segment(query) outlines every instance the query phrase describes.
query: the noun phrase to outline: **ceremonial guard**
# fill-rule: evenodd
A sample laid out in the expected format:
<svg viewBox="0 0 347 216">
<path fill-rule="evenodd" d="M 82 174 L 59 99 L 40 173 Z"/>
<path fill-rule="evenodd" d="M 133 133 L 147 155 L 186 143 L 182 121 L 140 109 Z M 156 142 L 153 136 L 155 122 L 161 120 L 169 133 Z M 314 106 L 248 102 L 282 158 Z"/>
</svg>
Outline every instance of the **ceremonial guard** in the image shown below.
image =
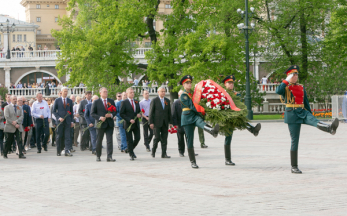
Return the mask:
<svg viewBox="0 0 347 216">
<path fill-rule="evenodd" d="M 181 79 L 180 84 L 184 86 L 184 91 L 180 97 L 182 107 L 181 126 L 183 126 L 186 133 L 187 139 L 187 145 L 188 153 L 192 168 L 199 168 L 196 162 L 193 142 L 194 140 L 194 131 L 196 126 L 203 129 L 210 134 L 216 138 L 218 135 L 219 127 L 217 123 L 214 128 L 207 125 L 204 121 L 201 115 L 205 114 L 197 111 L 196 107 L 199 107 L 199 105 L 193 103 L 192 99 L 193 95 L 190 92 L 192 86 L 192 82 L 193 78 L 188 74 Z"/>
<path fill-rule="evenodd" d="M 225 155 L 225 165 L 234 165 L 236 164 L 231 161 L 231 151 L 230 147 L 232 139 L 232 132 L 230 135 L 225 137 L 224 149 Z M 230 76 L 225 77 L 223 81 L 224 85 L 225 85 L 226 89 L 233 91 L 234 91 L 234 87 L 235 77 L 232 75 L 228 75 Z M 255 126 L 254 126 L 248 122 L 246 124 L 247 130 L 255 136 L 257 136 L 261 128 L 261 124 L 259 123 Z M 236 92 L 233 93 L 237 96 L 240 96 L 240 94 Z"/>
<path fill-rule="evenodd" d="M 285 73 L 287 76 L 286 80 L 284 80 L 276 90 L 276 93 L 280 95 L 282 103 L 286 103 L 285 117 L 285 121 L 288 125 L 289 130 L 291 138 L 291 148 L 290 152 L 291 162 L 291 172 L 297 174 L 302 174 L 298 167 L 298 147 L 300 134 L 301 124 L 305 124 L 313 126 L 323 131 L 334 135 L 339 124 L 337 117 L 331 125 L 321 122 L 315 118 L 312 114 L 311 110 L 304 86 L 297 83 L 299 70 L 299 67 L 296 65 L 289 67 Z"/>
</svg>

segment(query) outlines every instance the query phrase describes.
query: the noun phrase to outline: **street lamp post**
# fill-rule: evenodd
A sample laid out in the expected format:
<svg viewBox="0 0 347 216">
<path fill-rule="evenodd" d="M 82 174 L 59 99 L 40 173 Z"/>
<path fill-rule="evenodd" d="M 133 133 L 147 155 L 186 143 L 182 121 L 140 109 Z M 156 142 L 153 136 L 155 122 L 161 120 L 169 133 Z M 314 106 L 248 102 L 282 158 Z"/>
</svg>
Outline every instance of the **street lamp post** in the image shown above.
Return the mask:
<svg viewBox="0 0 347 216">
<path fill-rule="evenodd" d="M 252 22 L 250 27 L 248 26 L 249 22 L 249 18 L 251 18 L 253 14 L 252 13 L 253 11 L 254 13 L 254 8 L 252 7 L 250 8 L 251 12 L 251 13 L 248 13 L 248 0 L 245 0 L 245 11 L 240 10 L 242 9 L 237 9 L 237 13 L 239 13 L 243 19 L 244 17 L 245 19 L 245 23 L 238 24 L 237 26 L 241 32 L 245 34 L 245 42 L 246 56 L 245 54 L 246 60 L 246 92 L 245 103 L 247 107 L 248 112 L 247 116 L 249 120 L 253 120 L 253 114 L 251 102 L 250 88 L 249 69 L 249 35 L 253 30 L 256 24 Z"/>
<path fill-rule="evenodd" d="M 10 59 L 11 58 L 10 51 L 10 33 L 13 33 L 15 28 L 15 24 L 13 22 L 12 26 L 10 26 L 10 22 L 7 18 L 5 29 L 4 28 L 3 24 L 0 24 L 0 29 L 2 33 L 3 33 L 7 32 L 8 38 L 8 46 L 6 59 Z"/>
</svg>

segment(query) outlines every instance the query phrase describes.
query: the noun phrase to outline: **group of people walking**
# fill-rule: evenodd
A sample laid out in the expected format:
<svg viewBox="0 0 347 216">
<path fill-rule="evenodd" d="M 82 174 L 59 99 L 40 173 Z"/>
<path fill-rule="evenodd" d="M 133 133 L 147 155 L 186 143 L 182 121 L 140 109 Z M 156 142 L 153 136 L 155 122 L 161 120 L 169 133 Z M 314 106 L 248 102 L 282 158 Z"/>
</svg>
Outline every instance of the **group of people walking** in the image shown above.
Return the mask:
<svg viewBox="0 0 347 216">
<path fill-rule="evenodd" d="M 124 92 L 118 92 L 116 100 L 109 98 L 107 89 L 103 87 L 100 90 L 100 98 L 88 90 L 85 94 L 85 98 L 74 108 L 74 101 L 67 97 L 68 87 L 61 88 L 61 97 L 57 98 L 49 107 L 46 101 L 42 100 L 42 94 L 37 92 L 37 100 L 29 106 L 25 104 L 25 98 L 7 95 L 0 113 L 0 140 L 2 156 L 7 159 L 7 155 L 11 150 L 11 145 L 16 146 L 19 158 L 24 159 L 25 150 L 24 145 L 30 142 L 29 131 L 35 129 L 36 143 L 39 154 L 42 148 L 47 152 L 47 144 L 49 137 L 49 125 L 51 124 L 54 129 L 52 144 L 56 141 L 57 156 L 61 156 L 62 152 L 68 157 L 73 156 L 73 136 L 80 134 L 81 140 L 80 147 L 82 151 L 89 149 L 96 157 L 97 162 L 101 161 L 103 139 L 106 134 L 106 162 L 116 162 L 113 158 L 113 134 L 115 130 L 118 148 L 121 152 L 128 153 L 131 162 L 137 158 L 135 150 L 141 138 L 140 131 L 140 118 L 142 123 L 144 142 L 147 151 L 155 158 L 159 142 L 161 143 L 161 158 L 169 159 L 167 152 L 168 129 L 177 126 L 178 152 L 180 157 L 184 157 L 186 142 L 191 168 L 199 168 L 196 161 L 196 155 L 194 149 L 194 133 L 195 127 L 200 128 L 199 136 L 202 148 L 207 148 L 204 142 L 204 131 L 210 134 L 214 137 L 218 137 L 219 127 L 217 123 L 213 128 L 205 122 L 193 103 L 191 91 L 193 76 L 187 75 L 181 78 L 180 84 L 185 88 L 179 92 L 179 99 L 171 105 L 171 101 L 165 97 L 165 88 L 158 87 L 158 96 L 151 100 L 148 91 L 144 90 L 142 102 L 135 99 L 134 89 L 130 87 Z M 291 172 L 297 174 L 301 172 L 298 167 L 298 147 L 301 124 L 307 124 L 334 135 L 339 123 L 337 118 L 330 125 L 319 121 L 312 115 L 304 87 L 297 83 L 299 70 L 299 66 L 292 66 L 286 72 L 287 78 L 275 91 L 284 98 L 282 102 L 286 104 L 285 121 L 288 125 L 291 137 Z M 230 146 L 232 139 L 232 133 L 225 137 L 224 147 L 225 165 L 236 165 L 232 162 Z M 235 76 L 231 75 L 224 78 L 223 83 L 226 89 L 234 91 Z M 255 126 L 245 121 L 247 130 L 256 137 L 262 127 L 259 123 Z M 77 133 L 71 130 L 77 122 L 79 126 Z M 6 136 L 6 141 L 3 148 L 3 140 Z M 149 146 L 153 138 L 152 148 Z"/>
</svg>

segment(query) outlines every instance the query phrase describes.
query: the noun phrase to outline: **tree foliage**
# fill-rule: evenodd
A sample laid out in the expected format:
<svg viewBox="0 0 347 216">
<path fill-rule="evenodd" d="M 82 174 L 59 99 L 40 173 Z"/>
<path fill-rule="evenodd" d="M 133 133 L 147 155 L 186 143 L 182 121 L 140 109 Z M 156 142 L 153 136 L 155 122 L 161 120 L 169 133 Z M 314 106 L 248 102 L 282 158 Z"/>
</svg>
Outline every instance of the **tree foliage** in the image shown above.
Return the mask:
<svg viewBox="0 0 347 216">
<path fill-rule="evenodd" d="M 164 21 L 164 28 L 161 32 L 161 36 L 157 43 L 152 46 L 153 50 L 145 54 L 148 61 L 148 67 L 147 74 L 151 80 L 155 80 L 161 82 L 168 80 L 174 91 L 178 91 L 181 87 L 177 85 L 181 77 L 188 74 L 192 75 L 196 81 L 207 79 L 218 80 L 222 79 L 221 77 L 233 74 L 241 84 L 245 84 L 244 43 L 243 36 L 236 27 L 238 23 L 242 22 L 241 17 L 237 14 L 236 9 L 244 7 L 244 3 L 239 1 L 219 0 L 198 0 L 194 1 L 182 0 L 173 0 L 171 3 L 173 7 L 173 12 L 168 15 L 164 15 L 160 17 Z M 253 97 L 258 96 L 255 85 Z M 256 41 L 254 36 L 253 41 Z M 238 91 L 244 89 L 237 89 Z"/>
<path fill-rule="evenodd" d="M 97 0 L 71 0 L 68 4 L 67 10 L 71 11 L 71 16 L 65 16 L 60 19 L 59 24 L 64 28 L 60 31 L 53 30 L 53 35 L 58 41 L 62 51 L 57 64 L 58 74 L 61 76 L 69 74 L 70 78 L 69 82 L 75 84 L 82 81 L 89 86 L 107 85 L 119 82 L 119 77 L 126 77 L 134 73 L 143 73 L 138 67 L 133 57 L 134 51 L 130 43 L 139 39 L 149 37 L 144 34 L 148 31 L 147 25 L 151 24 L 145 21 L 146 14 L 153 13 L 153 6 L 157 1 L 150 0 L 146 1 L 130 0 L 105 0 L 101 1 Z"/>
</svg>

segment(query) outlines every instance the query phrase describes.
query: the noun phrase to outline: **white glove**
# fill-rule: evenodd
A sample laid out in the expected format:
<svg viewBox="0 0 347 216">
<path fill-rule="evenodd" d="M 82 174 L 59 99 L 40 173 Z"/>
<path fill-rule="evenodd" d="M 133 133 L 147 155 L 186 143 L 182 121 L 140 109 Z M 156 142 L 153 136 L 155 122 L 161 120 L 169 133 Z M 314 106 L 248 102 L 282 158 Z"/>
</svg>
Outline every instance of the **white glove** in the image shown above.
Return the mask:
<svg viewBox="0 0 347 216">
<path fill-rule="evenodd" d="M 286 78 L 286 82 L 287 80 L 289 82 L 294 75 L 295 74 L 291 74 Z"/>
</svg>

